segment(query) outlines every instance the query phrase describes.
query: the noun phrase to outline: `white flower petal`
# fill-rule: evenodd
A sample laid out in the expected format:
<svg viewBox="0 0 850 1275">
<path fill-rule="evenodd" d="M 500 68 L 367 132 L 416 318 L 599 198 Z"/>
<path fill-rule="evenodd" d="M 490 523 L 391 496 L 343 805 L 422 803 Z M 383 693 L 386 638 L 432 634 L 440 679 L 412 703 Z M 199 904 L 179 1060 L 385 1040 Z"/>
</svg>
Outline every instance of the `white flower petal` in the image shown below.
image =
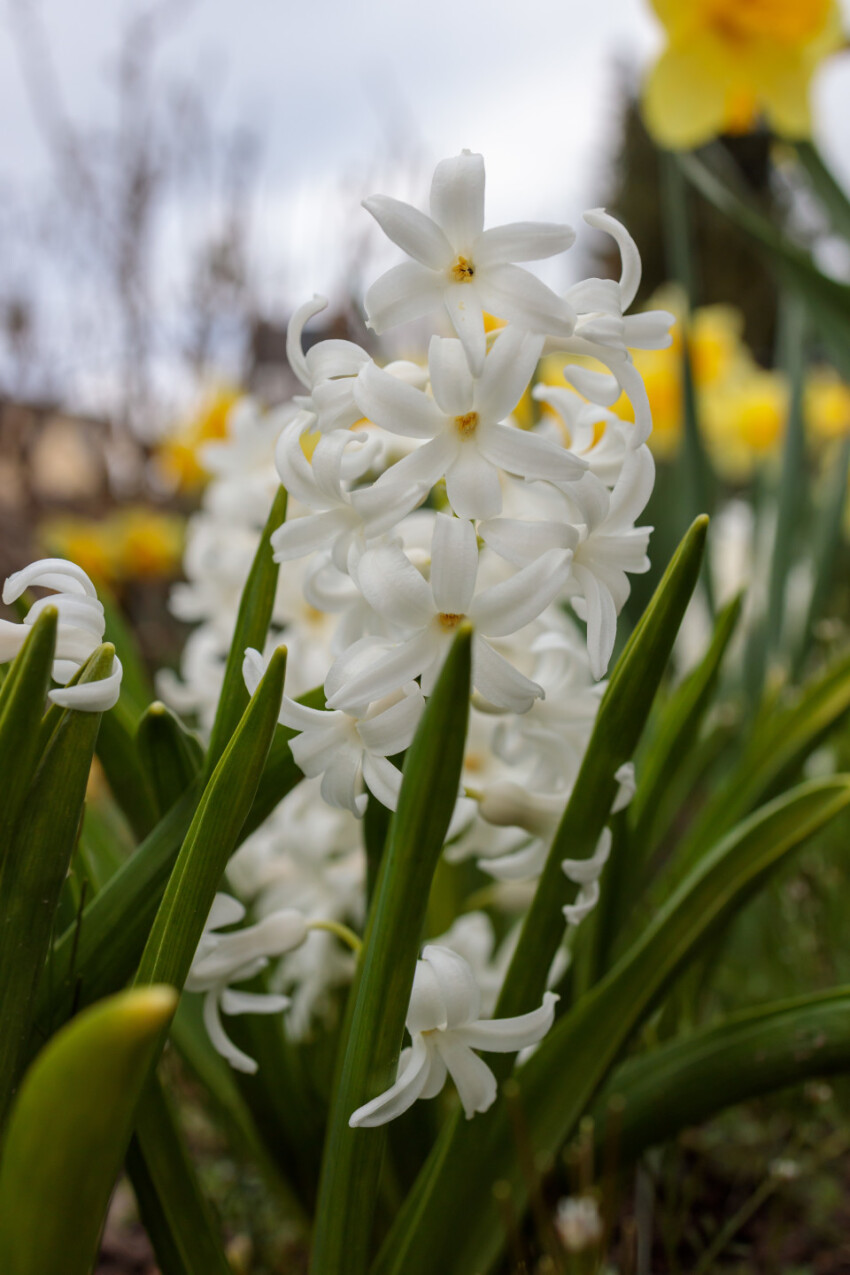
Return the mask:
<svg viewBox="0 0 850 1275">
<path fill-rule="evenodd" d="M 422 961 L 431 968 L 436 977 L 445 1007 L 445 1028 L 450 1030 L 476 1020 L 480 1013 L 480 990 L 468 963 L 458 954 L 447 947 L 431 943 L 423 949 Z"/>
<path fill-rule="evenodd" d="M 245 1014 L 272 1014 L 284 1011 L 291 1003 L 290 998 L 284 995 L 265 993 L 253 993 L 226 988 L 221 992 L 220 1003 L 221 1011 L 228 1016 L 233 1016 Z"/>
<path fill-rule="evenodd" d="M 443 160 L 436 167 L 432 181 L 430 196 L 431 217 L 442 227 L 456 252 L 469 256 L 483 229 L 485 176 L 483 155 L 465 150 L 458 156 Z"/>
<path fill-rule="evenodd" d="M 573 569 L 576 581 L 586 603 L 587 638 L 588 652 L 593 677 L 597 680 L 603 677 L 608 667 L 616 638 L 617 610 L 610 591 L 602 585 L 592 571 L 581 565 L 573 563 Z"/>
<path fill-rule="evenodd" d="M 446 470 L 446 493 L 453 511 L 462 519 L 488 519 L 498 515 L 502 507 L 502 492 L 497 468 L 482 454 L 474 437 L 461 441 L 455 457 Z"/>
<path fill-rule="evenodd" d="M 543 688 L 523 675 L 481 637 L 476 635 L 473 644 L 473 684 L 486 702 L 509 712 L 522 714 L 528 711 L 537 698 L 542 698 L 544 694 Z"/>
<path fill-rule="evenodd" d="M 36 586 L 57 590 L 61 593 L 75 593 L 85 595 L 92 599 L 96 599 L 96 591 L 87 574 L 78 566 L 69 560 L 58 558 L 47 558 L 32 563 L 7 578 L 2 591 L 2 599 L 6 606 L 17 600 L 29 587 Z"/>
<path fill-rule="evenodd" d="M 463 346 L 472 374 L 477 377 L 483 369 L 486 352 L 486 336 L 484 326 L 482 303 L 474 283 L 452 283 L 445 288 L 442 297 L 448 315 Z"/>
<path fill-rule="evenodd" d="M 471 1119 L 475 1114 L 487 1111 L 497 1097 L 497 1083 L 493 1073 L 486 1063 L 456 1037 L 455 1033 L 437 1033 L 434 1038 L 435 1044 L 457 1089 L 467 1119 Z"/>
<path fill-rule="evenodd" d="M 575 328 L 575 314 L 567 303 L 527 270 L 512 264 L 498 264 L 486 267 L 476 275 L 475 284 L 480 294 L 482 304 L 489 312 L 530 331 L 568 339 Z"/>
<path fill-rule="evenodd" d="M 349 1127 L 375 1127 L 388 1122 L 407 1111 L 422 1094 L 430 1078 L 430 1050 L 421 1035 L 414 1035 L 411 1051 L 406 1065 L 396 1081 L 387 1091 L 359 1108 L 349 1118 Z"/>
<path fill-rule="evenodd" d="M 587 462 L 549 440 L 525 430 L 502 424 L 494 424 L 482 432 L 478 445 L 481 455 L 493 464 L 509 473 L 521 476 L 528 481 L 547 480 L 555 482 L 570 482 L 578 479 L 587 470 Z"/>
<path fill-rule="evenodd" d="M 217 1052 L 226 1059 L 233 1068 L 248 1074 L 255 1074 L 258 1069 L 258 1064 L 234 1044 L 224 1031 L 219 1014 L 218 991 L 214 988 L 205 995 L 203 1007 L 203 1020 L 210 1040 Z"/>
<path fill-rule="evenodd" d="M 400 753 L 408 747 L 414 735 L 424 708 L 424 699 L 419 688 L 414 683 L 398 702 L 371 717 L 359 722 L 357 729 L 364 746 L 368 752 L 384 758 Z"/>
<path fill-rule="evenodd" d="M 369 326 L 379 334 L 394 326 L 403 324 L 422 317 L 436 308 L 442 300 L 445 284 L 443 279 L 427 268 L 415 262 L 403 262 L 384 273 L 367 290 L 364 300 Z"/>
<path fill-rule="evenodd" d="M 567 365 L 564 369 L 564 376 L 574 388 L 585 397 L 602 406 L 611 407 L 617 402 L 622 391 L 619 383 L 614 376 L 576 365 Z"/>
<path fill-rule="evenodd" d="M 431 338 L 429 349 L 429 376 L 434 397 L 442 412 L 448 416 L 464 415 L 473 408 L 474 383 L 462 342 L 453 338 L 442 338 L 436 335 Z"/>
<path fill-rule="evenodd" d="M 406 642 L 383 650 L 370 665 L 346 676 L 332 666 L 335 682 L 340 685 L 328 699 L 328 705 L 333 708 L 368 704 L 396 690 L 421 674 L 434 658 L 435 646 L 431 634 L 426 631 Z"/>
<path fill-rule="evenodd" d="M 292 316 L 287 327 L 286 348 L 287 361 L 300 382 L 309 390 L 313 383 L 309 368 L 303 351 L 302 336 L 304 327 L 310 319 L 327 308 L 328 300 L 317 294 L 312 299 L 299 306 Z"/>
<path fill-rule="evenodd" d="M 478 567 L 478 545 L 474 527 L 464 518 L 453 518 L 439 514 L 434 525 L 431 552 L 431 568 L 430 581 L 435 605 L 438 612 L 446 614 L 465 615 L 472 603 Z"/>
<path fill-rule="evenodd" d="M 508 579 L 486 589 L 477 596 L 470 611 L 472 622 L 481 633 L 490 637 L 503 637 L 516 632 L 537 617 L 554 599 L 562 588 L 570 573 L 569 555 L 564 551 L 553 548 Z"/>
<path fill-rule="evenodd" d="M 482 1020 L 458 1029 L 454 1034 L 456 1039 L 474 1049 L 495 1052 L 512 1052 L 537 1043 L 547 1034 L 554 1020 L 554 1008 L 560 997 L 555 993 L 546 991 L 540 1007 L 523 1015 L 504 1019 Z"/>
<path fill-rule="evenodd" d="M 385 195 L 374 195 L 363 200 L 363 207 L 372 214 L 386 235 L 399 247 L 422 265 L 434 270 L 444 270 L 450 265 L 454 257 L 452 247 L 442 229 L 433 219 L 409 204 Z"/>
<path fill-rule="evenodd" d="M 397 808 L 403 774 L 386 758 L 369 753 L 364 753 L 362 761 L 364 783 L 375 798 L 390 811 L 395 811 Z"/>
<path fill-rule="evenodd" d="M 641 278 L 641 262 L 639 252 L 635 242 L 623 224 L 602 209 L 598 208 L 584 212 L 583 219 L 587 224 L 612 236 L 617 243 L 621 256 L 621 276 L 620 280 L 621 310 L 626 311 L 633 302 L 638 290 Z"/>
<path fill-rule="evenodd" d="M 546 521 L 527 521 L 512 519 L 499 518 L 481 523 L 478 528 L 478 533 L 488 546 L 508 561 L 520 567 L 532 562 L 551 549 L 574 550 L 579 538 L 578 530 L 566 522 Z"/>
<path fill-rule="evenodd" d="M 435 403 L 426 394 L 370 363 L 360 372 L 354 387 L 354 396 L 362 415 L 390 432 L 408 437 L 429 439 L 437 435 L 444 426 L 443 415 Z"/>
<path fill-rule="evenodd" d="M 501 421 L 513 411 L 527 387 L 541 354 L 544 339 L 510 325 L 498 335 L 486 358 L 481 376 L 475 388 L 475 407 L 486 421 Z"/>
<path fill-rule="evenodd" d="M 103 713 L 114 707 L 120 696 L 120 688 L 123 671 L 120 659 L 113 655 L 112 671 L 106 678 L 50 691 L 48 697 L 51 702 L 61 707 L 79 711 Z"/>
<path fill-rule="evenodd" d="M 205 932 L 215 930 L 230 925 L 236 924 L 244 918 L 246 910 L 242 903 L 233 897 L 223 892 L 217 892 L 205 926 Z"/>
<path fill-rule="evenodd" d="M 569 249 L 575 241 L 575 232 L 569 225 L 528 221 L 507 224 L 485 230 L 480 237 L 475 254 L 476 265 L 483 265 L 502 262 L 537 261 L 548 258 Z"/>
<path fill-rule="evenodd" d="M 461 441 L 455 430 L 451 430 L 429 440 L 385 471 L 376 484 L 378 490 L 397 485 L 413 485 L 426 484 L 429 489 L 442 478 L 460 450 Z"/>
<path fill-rule="evenodd" d="M 354 575 L 355 581 L 369 605 L 388 620 L 402 629 L 413 630 L 429 623 L 436 613 L 430 589 L 422 576 L 397 543 L 367 550 L 358 561 Z"/>
</svg>

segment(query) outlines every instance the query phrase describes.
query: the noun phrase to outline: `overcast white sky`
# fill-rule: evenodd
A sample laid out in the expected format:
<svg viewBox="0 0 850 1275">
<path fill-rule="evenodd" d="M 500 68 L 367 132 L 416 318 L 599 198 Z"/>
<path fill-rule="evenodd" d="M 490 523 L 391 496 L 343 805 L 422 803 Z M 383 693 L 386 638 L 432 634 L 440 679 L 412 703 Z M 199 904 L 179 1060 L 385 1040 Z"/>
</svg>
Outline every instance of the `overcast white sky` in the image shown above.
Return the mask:
<svg viewBox="0 0 850 1275">
<path fill-rule="evenodd" d="M 196 0 L 165 45 L 163 62 L 179 73 L 203 76 L 211 85 L 220 121 L 254 123 L 263 137 L 262 189 L 257 216 L 259 244 L 283 313 L 305 293 L 331 289 L 339 277 L 339 240 L 369 218 L 356 204 L 390 139 L 410 139 L 429 164 L 466 146 L 485 153 L 488 175 L 488 222 L 531 216 L 575 222 L 582 209 L 604 199 L 619 66 L 628 65 L 637 75 L 658 46 L 659 36 L 646 0 L 268 0 Z M 80 122 L 94 121 L 109 108 L 108 73 L 120 23 L 141 6 L 128 0 L 40 0 L 59 78 L 71 114 Z M 8 6 L 20 0 L 0 0 L 0 184 L 37 184 L 45 168 L 44 148 L 26 98 L 9 27 Z M 850 185 L 850 56 L 844 56 L 823 73 L 817 87 L 821 144 Z M 393 180 L 382 173 L 382 190 Z"/>
</svg>

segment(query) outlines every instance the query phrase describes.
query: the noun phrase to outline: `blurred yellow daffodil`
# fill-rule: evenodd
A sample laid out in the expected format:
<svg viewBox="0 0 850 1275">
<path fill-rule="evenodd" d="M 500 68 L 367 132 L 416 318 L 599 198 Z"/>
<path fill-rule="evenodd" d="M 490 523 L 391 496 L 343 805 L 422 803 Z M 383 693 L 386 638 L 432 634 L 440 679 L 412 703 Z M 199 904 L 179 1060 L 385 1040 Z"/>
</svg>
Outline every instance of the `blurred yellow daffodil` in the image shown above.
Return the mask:
<svg viewBox="0 0 850 1275">
<path fill-rule="evenodd" d="M 56 519 L 41 525 L 40 536 L 48 552 L 71 559 L 96 581 L 112 585 L 128 580 L 172 576 L 179 572 L 184 540 L 184 520 L 177 515 L 145 506 L 131 506 L 115 511 L 102 520 L 75 518 Z"/>
<path fill-rule="evenodd" d="M 156 466 L 168 486 L 179 491 L 191 491 L 203 486 L 208 476 L 200 460 L 200 452 L 204 444 L 226 438 L 230 412 L 242 395 L 234 387 L 222 386 L 211 393 L 204 401 L 199 410 L 183 427 L 164 439 L 157 448 Z"/>
<path fill-rule="evenodd" d="M 643 115 L 649 131 L 660 144 L 672 148 L 692 148 L 721 132 L 749 132 L 762 112 L 775 132 L 795 139 L 810 135 L 809 85 L 818 62 L 841 46 L 843 39 L 837 0 L 650 0 L 667 33 L 668 43 L 648 77 L 643 94 Z"/>
</svg>

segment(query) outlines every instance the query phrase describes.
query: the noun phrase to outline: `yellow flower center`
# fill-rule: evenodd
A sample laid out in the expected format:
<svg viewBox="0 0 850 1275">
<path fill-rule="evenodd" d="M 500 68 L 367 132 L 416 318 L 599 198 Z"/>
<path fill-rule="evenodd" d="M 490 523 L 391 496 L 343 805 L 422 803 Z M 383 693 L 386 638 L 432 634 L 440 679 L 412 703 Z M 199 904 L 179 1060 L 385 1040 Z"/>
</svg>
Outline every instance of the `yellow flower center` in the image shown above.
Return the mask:
<svg viewBox="0 0 850 1275">
<path fill-rule="evenodd" d="M 721 38 L 737 43 L 764 38 L 791 45 L 798 44 L 816 35 L 824 26 L 831 8 L 832 0 L 704 0 L 704 10 L 707 22 Z"/>
<path fill-rule="evenodd" d="M 465 616 L 459 613 L 438 613 L 438 620 L 442 627 L 448 630 L 453 630 L 464 620 Z"/>
<path fill-rule="evenodd" d="M 449 274 L 453 280 L 460 283 L 469 282 L 474 278 L 475 270 L 473 263 L 463 256 L 459 255 L 455 262 L 450 268 Z"/>
<path fill-rule="evenodd" d="M 468 437 L 474 433 L 479 423 L 479 416 L 477 412 L 473 411 L 454 417 L 455 428 L 462 437 Z"/>
</svg>

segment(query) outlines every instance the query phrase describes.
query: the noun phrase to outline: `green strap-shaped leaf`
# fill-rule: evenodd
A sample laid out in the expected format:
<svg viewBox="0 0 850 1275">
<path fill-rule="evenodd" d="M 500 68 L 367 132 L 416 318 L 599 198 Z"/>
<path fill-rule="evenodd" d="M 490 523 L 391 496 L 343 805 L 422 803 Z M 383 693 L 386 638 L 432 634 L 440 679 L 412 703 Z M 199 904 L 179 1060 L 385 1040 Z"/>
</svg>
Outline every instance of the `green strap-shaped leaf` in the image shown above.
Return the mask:
<svg viewBox="0 0 850 1275">
<path fill-rule="evenodd" d="M 850 286 L 831 279 L 815 267 L 809 254 L 792 242 L 720 172 L 723 155 L 716 149 L 701 156 L 690 154 L 677 155 L 677 160 L 688 179 L 703 196 L 749 236 L 765 253 L 783 284 L 797 292 L 805 302 L 836 364 L 846 375 L 850 366 Z M 707 162 L 706 155 L 711 156 L 712 166 Z"/>
<path fill-rule="evenodd" d="M 184 1139 L 169 1101 L 158 1079 L 154 1076 L 145 1087 L 136 1110 L 135 1130 L 126 1161 L 142 1221 L 153 1245 L 162 1275 L 232 1275 L 232 1270 L 226 1258 L 214 1219 L 200 1190 Z"/>
<path fill-rule="evenodd" d="M 836 180 L 831 170 L 824 162 L 814 143 L 801 141 L 794 144 L 798 159 L 808 175 L 815 193 L 824 205 L 835 230 L 846 240 L 850 241 L 850 204 L 842 187 Z"/>
<path fill-rule="evenodd" d="M 698 578 L 709 519 L 700 516 L 689 529 L 611 675 L 573 791 L 552 844 L 500 996 L 496 1015 L 507 1017 L 527 1012 L 540 1001 L 549 969 L 564 936 L 563 906 L 573 902 L 578 888 L 563 875 L 561 861 L 591 857 L 607 820 L 617 791 L 616 770 L 633 757 L 685 611 Z"/>
<path fill-rule="evenodd" d="M 6 861 L 0 903 L 0 1017 L 0 1126 L 6 1113 L 23 1064 L 33 1017 L 33 997 L 48 953 L 55 912 L 79 830 L 89 773 L 101 714 L 65 709 L 28 789 Z M 85 666 L 80 682 L 97 681 L 111 674 L 114 651 L 111 643 L 98 647 Z"/>
<path fill-rule="evenodd" d="M 136 744 L 139 756 L 153 793 L 158 816 L 162 818 L 189 788 L 200 770 L 203 758 L 203 750 L 196 737 L 186 730 L 179 718 L 161 701 L 153 701 L 141 716 L 136 733 Z"/>
<path fill-rule="evenodd" d="M 97 752 L 111 791 L 135 835 L 140 841 L 147 837 L 157 823 L 158 815 L 157 803 L 147 773 L 142 764 L 136 741 L 137 713 L 123 697 L 104 717 L 98 743 Z"/>
<path fill-rule="evenodd" d="M 273 557 L 271 546 L 272 533 L 285 521 L 287 506 L 287 492 L 281 486 L 274 500 L 243 590 L 207 754 L 206 773 L 211 774 L 240 720 L 248 701 L 242 670 L 245 650 L 250 647 L 263 651 L 271 619 L 278 580 L 279 568 Z"/>
<path fill-rule="evenodd" d="M 282 700 L 286 660 L 285 646 L 274 651 L 265 673 L 205 789 L 171 875 L 148 938 L 136 976 L 136 984 L 165 982 L 182 989 L 226 866 L 252 804 L 270 748 Z"/>
<path fill-rule="evenodd" d="M 673 979 L 697 953 L 708 935 L 742 904 L 787 855 L 850 804 L 850 777 L 842 776 L 802 785 L 758 812 L 714 848 L 663 907 L 641 937 L 599 984 L 556 1024 L 526 1065 L 517 1071 L 514 1109 L 520 1113 L 530 1155 L 553 1156 L 568 1138 L 629 1039 Z M 371 1275 L 432 1275 L 465 1275 L 490 1269 L 505 1239 L 491 1186 L 498 1180 L 510 1184 L 513 1209 L 523 1212 L 530 1188 L 516 1146 L 516 1132 L 503 1095 L 487 1114 L 468 1123 L 448 1154 L 433 1157 L 404 1206 Z"/>
<path fill-rule="evenodd" d="M 713 793 L 680 843 L 665 875 L 658 883 L 659 897 L 684 875 L 685 871 L 738 820 L 796 776 L 805 759 L 850 709 L 850 657 L 844 656 L 802 687 L 790 706 L 777 708 L 759 720 L 733 772 Z"/>
<path fill-rule="evenodd" d="M 646 855 L 657 843 L 670 818 L 665 797 L 670 788 L 675 789 L 675 779 L 697 738 L 706 713 L 713 700 L 723 659 L 740 617 L 743 597 L 739 594 L 719 613 L 710 645 L 703 659 L 681 682 L 664 706 L 656 731 L 641 749 L 637 789 L 628 811 L 631 842 L 639 855 Z"/>
<path fill-rule="evenodd" d="M 628 1164 L 648 1149 L 711 1117 L 727 1107 L 815 1077 L 846 1073 L 850 1068 L 850 988 L 844 987 L 761 1007 L 641 1055 L 616 1069 L 594 1102 L 591 1110 L 598 1141 L 604 1142 L 612 1114 L 611 1103 L 616 1097 L 616 1145 L 618 1165 Z"/>
<path fill-rule="evenodd" d="M 850 438 L 845 438 L 835 453 L 830 470 L 823 478 L 812 499 L 816 510 L 811 546 L 811 561 L 814 579 L 807 615 L 801 630 L 793 665 L 794 674 L 799 675 L 810 649 L 814 628 L 823 615 L 833 582 L 837 558 L 843 541 L 844 514 L 850 466 Z"/>
<path fill-rule="evenodd" d="M 0 708 L 0 775 L 4 793 L 0 805 L 0 878 L 15 824 L 23 804 L 37 760 L 42 713 L 49 684 L 57 633 L 58 613 L 54 607 L 46 607 L 33 625 L 25 643 L 12 665 L 3 688 L 5 693 Z"/>
<path fill-rule="evenodd" d="M 123 1158 L 141 1088 L 147 1078 L 154 1050 L 174 1011 L 177 998 L 172 988 L 151 987 L 120 994 L 81 1014 L 49 1043 L 26 1076 L 8 1124 L 0 1167 L 0 1267 L 5 1275 L 88 1275 L 92 1267 L 108 1201 Z"/>
<path fill-rule="evenodd" d="M 386 1132 L 383 1128 L 351 1129 L 349 1119 L 354 1111 L 394 1082 L 431 882 L 448 829 L 459 788 L 468 714 L 470 683 L 471 632 L 465 625 L 456 637 L 405 758 L 401 792 L 378 875 L 360 962 L 342 1038 L 319 1194 L 311 1269 L 314 1275 L 360 1275 L 367 1265 Z"/>
<path fill-rule="evenodd" d="M 170 874 L 193 817 L 200 797 L 200 784 L 197 780 L 84 910 L 79 925 L 70 926 L 55 943 L 48 971 L 39 993 L 37 1020 L 46 1034 L 56 1029 L 77 1008 L 124 986 L 136 968 Z M 293 733 L 278 725 L 252 808 L 239 834 L 240 842 L 262 823 L 278 803 L 303 778 L 288 748 Z M 320 706 L 320 692 L 312 692 L 299 701 L 314 707 Z"/>
</svg>

